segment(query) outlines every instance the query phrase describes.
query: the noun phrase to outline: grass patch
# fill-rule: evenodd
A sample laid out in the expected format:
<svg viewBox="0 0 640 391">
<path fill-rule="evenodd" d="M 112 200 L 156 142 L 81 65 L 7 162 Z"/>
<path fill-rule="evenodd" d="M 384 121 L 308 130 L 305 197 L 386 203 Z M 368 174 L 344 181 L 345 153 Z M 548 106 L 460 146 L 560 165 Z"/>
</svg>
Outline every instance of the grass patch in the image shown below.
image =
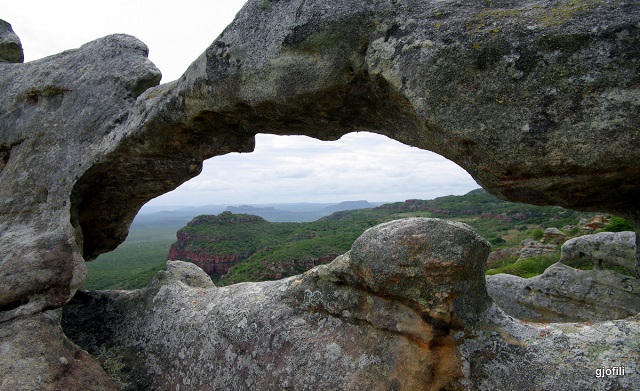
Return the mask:
<svg viewBox="0 0 640 391">
<path fill-rule="evenodd" d="M 127 240 L 112 252 L 100 255 L 96 260 L 87 263 L 88 273 L 85 283 L 82 288 L 87 290 L 120 289 L 128 290 L 141 288 L 147 286 L 157 271 L 164 269 L 170 246 L 175 240 L 175 231 L 171 229 L 140 229 L 131 231 Z"/>
<path fill-rule="evenodd" d="M 527 278 L 542 274 L 547 268 L 558 261 L 561 253 L 557 252 L 556 253 L 543 255 L 524 259 L 495 268 L 487 270 L 486 275 L 493 275 L 502 273 L 515 275 L 520 277 Z"/>
</svg>

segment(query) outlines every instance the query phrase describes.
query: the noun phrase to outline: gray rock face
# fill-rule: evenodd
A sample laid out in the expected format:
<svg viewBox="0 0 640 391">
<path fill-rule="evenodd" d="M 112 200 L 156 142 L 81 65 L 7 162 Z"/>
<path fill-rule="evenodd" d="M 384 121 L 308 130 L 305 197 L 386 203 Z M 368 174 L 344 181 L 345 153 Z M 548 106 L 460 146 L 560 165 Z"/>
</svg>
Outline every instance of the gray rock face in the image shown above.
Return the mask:
<svg viewBox="0 0 640 391">
<path fill-rule="evenodd" d="M 594 268 L 601 269 L 603 263 L 609 266 L 619 266 L 631 273 L 635 272 L 636 232 L 603 232 L 596 234 L 583 236 L 571 239 L 566 242 L 562 245 L 560 262 L 565 262 L 576 259 L 582 256 L 586 256 L 594 261 Z"/>
<path fill-rule="evenodd" d="M 82 252 L 84 239 L 79 228 L 83 214 L 79 212 L 91 194 L 110 188 L 107 182 L 80 190 L 77 179 L 95 170 L 95 166 L 123 135 L 114 130 L 128 117 L 127 112 L 143 90 L 158 83 L 161 74 L 147 58 L 147 48 L 142 42 L 130 36 L 112 35 L 87 44 L 78 49 L 26 64 L 0 63 L 0 107 L 0 153 L 2 158 L 0 166 L 0 249 L 0 267 L 3 271 L 0 281 L 0 322 L 19 316 L 36 313 L 45 308 L 61 307 L 85 281 L 85 261 L 92 255 Z M 137 210 L 120 212 L 132 219 Z M 93 229 L 86 225 L 87 233 Z"/>
<path fill-rule="evenodd" d="M 394 297 L 404 302 L 410 303 L 420 309 L 425 315 L 448 324 L 460 322 L 473 323 L 489 305 L 489 300 L 485 293 L 484 265 L 492 246 L 465 224 L 437 219 L 426 219 L 416 218 L 389 222 L 367 230 L 354 242 L 350 256 L 352 273 L 356 275 L 356 282 L 364 287 L 381 295 Z"/>
<path fill-rule="evenodd" d="M 629 389 L 640 384 L 640 374 L 633 368 L 640 352 L 631 342 L 640 335 L 636 320 L 602 323 L 591 326 L 584 324 L 527 325 L 505 315 L 485 297 L 478 298 L 461 290 L 467 277 L 471 285 L 483 275 L 476 273 L 479 253 L 486 257 L 489 245 L 464 225 L 433 219 L 409 219 L 376 226 L 359 238 L 350 251 L 336 259 L 332 264 L 316 267 L 303 275 L 273 282 L 247 283 L 218 288 L 201 284 L 207 275 L 190 264 L 170 260 L 168 272 L 161 272 L 148 288 L 131 292 L 81 292 L 64 310 L 63 326 L 74 341 L 94 355 L 122 389 L 265 390 L 295 389 L 404 390 L 531 389 L 532 385 L 552 384 L 565 390 L 584 390 L 604 384 L 593 375 L 595 363 L 605 359 L 630 369 L 626 377 L 610 380 L 610 384 Z M 439 285 L 408 294 L 406 290 L 394 288 L 421 277 Z M 589 352 L 590 346 L 613 346 L 617 349 L 600 348 L 593 356 L 575 358 L 575 351 Z M 467 317 L 473 307 L 475 320 L 461 325 L 454 320 Z M 446 238 L 467 238 L 451 246 L 440 242 Z M 433 300 L 421 307 L 419 297 Z M 374 283 L 398 279 L 395 285 Z M 458 261 L 463 253 L 470 256 L 465 263 Z M 441 310 L 437 316 L 430 313 L 433 309 Z"/>
<path fill-rule="evenodd" d="M 542 255 L 555 253 L 558 249 L 558 245 L 553 243 L 547 243 L 543 241 L 538 241 L 531 238 L 527 238 L 521 242 L 519 250 L 519 256 L 518 260 L 529 258 Z"/>
<path fill-rule="evenodd" d="M 24 57 L 20 39 L 13 31 L 11 25 L 5 21 L 0 19 L 0 62 L 19 63 L 24 62 Z"/>
<path fill-rule="evenodd" d="M 194 265 L 170 260 L 167 272 L 160 272 L 149 288 L 133 292 L 105 292 L 83 293 L 65 308 L 65 330 L 79 344 L 93 354 L 125 389 L 274 389 L 453 389 L 463 389 L 459 383 L 463 376 L 456 354 L 456 341 L 451 330 L 460 330 L 458 319 L 477 321 L 491 304 L 488 296 L 474 295 L 466 290 L 484 282 L 483 265 L 490 245 L 466 225 L 435 219 L 414 218 L 387 223 L 370 229 L 357 240 L 351 251 L 328 265 L 320 266 L 300 276 L 268 283 L 246 283 L 220 288 L 201 283 L 209 277 Z M 388 286 L 394 282 L 399 289 Z"/>
<path fill-rule="evenodd" d="M 508 314 L 519 319 L 536 322 L 573 322 L 600 321 L 612 319 L 621 319 L 640 313 L 640 283 L 638 279 L 609 270 L 577 270 L 561 263 L 557 263 L 549 267 L 542 275 L 526 278 L 505 274 L 487 276 L 487 290 L 498 306 Z"/>
<path fill-rule="evenodd" d="M 77 179 L 95 170 L 95 166 L 123 135 L 113 130 L 125 120 L 138 95 L 145 89 L 158 83 L 161 74 L 147 58 L 147 48 L 142 42 L 130 36 L 114 35 L 87 44 L 78 49 L 26 64 L 0 63 L 0 184 L 0 295 L 0 329 L 10 328 L 21 320 L 37 318 L 42 310 L 63 306 L 84 282 L 86 272 L 85 259 L 90 259 L 90 254 L 83 254 L 83 236 L 78 227 L 83 215 L 79 211 L 92 193 L 99 190 L 96 186 L 78 189 Z M 44 361 L 40 365 L 42 384 L 34 382 L 23 370 L 16 370 L 14 377 L 0 389 L 87 389 L 92 383 L 92 378 L 73 371 L 62 371 L 54 358 L 49 374 Z M 13 351 L 12 360 L 40 360 L 40 350 L 35 349 L 35 344 L 27 344 Z M 55 330 L 43 331 L 30 335 L 37 340 L 61 333 Z M 137 210 L 115 210 L 110 214 L 133 218 Z M 13 373 L 14 364 L 5 360 L 0 365 L 3 373 Z M 57 344 L 63 349 L 61 337 L 41 342 L 51 348 Z M 88 381 L 72 387 L 64 386 L 70 378 Z M 15 347 L 19 337 L 7 333 L 6 342 Z M 56 324 L 40 322 L 38 328 L 43 329 Z M 110 187 L 106 182 L 100 185 L 101 192 Z M 121 234 L 126 236 L 126 223 Z"/>
<path fill-rule="evenodd" d="M 147 59 L 147 47 L 131 36 L 114 35 L 91 42 L 78 49 L 27 64 L 0 62 L 0 270 L 0 324 L 17 321 L 65 304 L 84 280 L 84 262 L 114 248 L 126 238 L 130 222 L 141 205 L 198 174 L 204 159 L 234 151 L 251 151 L 256 133 L 299 134 L 329 140 L 358 129 L 381 133 L 410 145 L 437 152 L 463 166 L 486 190 L 510 200 L 614 213 L 628 217 L 639 227 L 640 169 L 639 90 L 640 3 L 633 1 L 610 2 L 591 0 L 510 2 L 427 1 L 279 1 L 249 0 L 232 25 L 194 62 L 179 80 L 156 87 L 161 74 Z M 17 60 L 15 46 L 0 58 Z M 379 286 L 375 279 L 362 279 L 360 286 Z M 4 24 L 1 39 L 15 40 Z M 486 293 L 472 290 L 481 304 Z M 469 315 L 483 307 L 472 304 Z M 186 305 L 177 298 L 173 308 Z"/>
</svg>

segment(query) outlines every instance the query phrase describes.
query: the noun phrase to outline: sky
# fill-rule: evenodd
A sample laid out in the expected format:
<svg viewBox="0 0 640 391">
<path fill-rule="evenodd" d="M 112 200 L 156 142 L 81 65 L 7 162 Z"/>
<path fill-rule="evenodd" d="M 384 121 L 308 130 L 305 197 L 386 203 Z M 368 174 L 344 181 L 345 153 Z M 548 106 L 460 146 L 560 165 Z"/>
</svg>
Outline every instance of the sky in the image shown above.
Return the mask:
<svg viewBox="0 0 640 391">
<path fill-rule="evenodd" d="M 207 160 L 201 174 L 173 191 L 150 201 L 147 206 L 196 206 L 214 204 L 260 204 L 302 202 L 338 202 L 350 200 L 367 200 L 373 202 L 391 202 L 414 198 L 427 199 L 453 194 L 460 195 L 479 187 L 469 174 L 452 162 L 434 153 L 407 146 L 383 136 L 362 132 L 348 134 L 337 141 L 325 142 L 302 136 L 257 135 L 254 153 L 233 153 Z M 177 79 L 223 30 L 230 23 L 245 1 L 241 0 L 186 0 L 178 1 L 152 0 L 79 1 L 63 0 L 23 0 L 0 3 L 0 18 L 10 23 L 21 40 L 27 62 L 78 47 L 87 42 L 114 33 L 125 33 L 135 36 L 148 45 L 150 59 L 163 73 L 162 83 Z"/>
</svg>

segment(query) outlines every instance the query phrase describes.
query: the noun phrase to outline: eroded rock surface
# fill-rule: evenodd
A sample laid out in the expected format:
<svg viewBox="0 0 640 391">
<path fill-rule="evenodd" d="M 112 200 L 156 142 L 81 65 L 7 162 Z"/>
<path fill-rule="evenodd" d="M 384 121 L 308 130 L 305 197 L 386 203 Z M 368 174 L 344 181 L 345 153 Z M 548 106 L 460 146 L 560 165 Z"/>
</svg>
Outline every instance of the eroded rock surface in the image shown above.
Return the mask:
<svg viewBox="0 0 640 391">
<path fill-rule="evenodd" d="M 461 165 L 487 190 L 509 200 L 620 214 L 639 224 L 640 134 L 638 130 L 640 38 L 640 2 L 604 0 L 511 2 L 425 1 L 279 1 L 249 0 L 232 25 L 193 63 L 180 80 L 155 87 L 161 74 L 147 59 L 147 47 L 131 36 L 113 35 L 38 61 L 20 64 L 15 47 L 1 55 L 0 70 L 0 259 L 0 321 L 3 327 L 65 304 L 84 280 L 84 262 L 114 248 L 125 239 L 132 219 L 141 205 L 198 174 L 204 159 L 233 151 L 251 151 L 256 133 L 297 134 L 332 140 L 352 131 L 365 130 L 387 135 L 410 145 L 438 152 Z M 16 40 L 2 24 L 2 42 Z M 38 352 L 20 351 L 26 360 Z"/>
<path fill-rule="evenodd" d="M 635 273 L 638 278 L 635 261 L 636 245 L 636 232 L 626 232 L 606 232 L 574 238 L 567 241 L 562 245 L 560 262 L 564 263 L 585 256 L 594 262 L 594 268 L 601 269 L 603 265 L 607 267 L 618 266 L 630 273 Z"/>
<path fill-rule="evenodd" d="M 24 55 L 19 37 L 14 33 L 10 24 L 3 20 L 0 20 L 0 62 L 20 63 L 24 61 Z"/>
<path fill-rule="evenodd" d="M 56 391 L 61 390 L 87 390 L 114 391 L 118 389 L 116 384 L 90 355 L 72 342 L 64 335 L 60 324 L 61 308 L 28 316 L 24 316 L 4 322 L 0 328 L 0 366 L 3 370 L 0 381 L 0 391 L 29 390 Z"/>
<path fill-rule="evenodd" d="M 640 281 L 636 278 L 609 270 L 594 269 L 590 270 L 578 270 L 560 263 L 551 266 L 541 275 L 529 278 L 524 278 L 507 274 L 499 274 L 487 277 L 487 289 L 494 301 L 508 314 L 519 319 L 537 322 L 570 322 L 601 321 L 611 319 L 621 319 L 640 313 Z"/>
<path fill-rule="evenodd" d="M 207 275 L 192 264 L 170 260 L 167 272 L 160 272 L 149 288 L 131 292 L 82 292 L 66 307 L 63 325 L 72 339 L 93 354 L 123 389 L 193 389 L 278 390 L 282 389 L 415 390 L 491 390 L 536 389 L 548 385 L 565 390 L 582 390 L 606 384 L 594 376 L 595 368 L 609 361 L 628 368 L 626 377 L 606 380 L 624 390 L 640 384 L 640 374 L 634 365 L 640 354 L 634 344 L 640 334 L 637 319 L 597 324 L 527 325 L 504 314 L 484 295 L 475 295 L 467 289 L 484 284 L 483 266 L 490 245 L 464 224 L 416 218 L 386 223 L 366 231 L 348 252 L 328 265 L 319 266 L 302 275 L 277 281 L 241 284 L 218 288 L 206 284 Z M 577 351 L 593 349 L 594 343 L 605 347 L 586 357 L 574 357 Z"/>
<path fill-rule="evenodd" d="M 0 150 L 3 154 L 0 169 L 0 265 L 3 272 L 0 278 L 0 322 L 19 316 L 36 313 L 45 308 L 61 307 L 84 282 L 86 268 L 82 250 L 84 238 L 79 228 L 83 197 L 73 195 L 79 178 L 92 170 L 106 149 L 113 147 L 120 136 L 113 130 L 125 120 L 136 98 L 143 90 L 158 83 L 161 74 L 147 58 L 147 47 L 137 39 L 124 35 L 112 35 L 84 45 L 80 48 L 25 64 L 0 63 Z M 86 195 L 109 188 L 109 184 L 105 183 L 82 190 Z M 137 211 L 121 211 L 131 219 Z M 88 233 L 96 226 L 85 226 Z M 123 236 L 127 231 L 128 226 L 122 226 Z"/>
</svg>

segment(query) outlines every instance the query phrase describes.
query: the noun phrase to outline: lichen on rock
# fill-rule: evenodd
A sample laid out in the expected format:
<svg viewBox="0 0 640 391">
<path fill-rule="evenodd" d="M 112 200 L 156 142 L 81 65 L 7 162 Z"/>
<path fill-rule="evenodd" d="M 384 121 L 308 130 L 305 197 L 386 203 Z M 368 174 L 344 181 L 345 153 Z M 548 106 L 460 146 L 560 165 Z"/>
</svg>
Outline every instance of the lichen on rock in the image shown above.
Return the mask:
<svg viewBox="0 0 640 391">
<path fill-rule="evenodd" d="M 132 292 L 83 292 L 64 309 L 63 327 L 69 336 L 95 357 L 125 389 L 258 389 L 449 390 L 485 389 L 508 390 L 550 384 L 569 390 L 584 390 L 599 384 L 593 370 L 604 360 L 629 368 L 625 378 L 610 379 L 608 384 L 626 389 L 640 383 L 640 376 L 634 366 L 640 354 L 633 342 L 640 336 L 637 318 L 599 323 L 529 324 L 504 314 L 486 295 L 473 295 L 474 279 L 484 280 L 481 264 L 490 246 L 465 225 L 436 219 L 413 218 L 386 223 L 370 229 L 357 240 L 351 250 L 327 265 L 319 266 L 299 276 L 277 281 L 240 284 L 217 288 L 184 282 L 205 279 L 207 275 L 192 264 L 170 261 L 168 272 L 160 272 L 150 287 Z M 416 293 L 409 290 L 417 277 L 427 281 Z M 597 345 L 603 348 L 589 353 Z"/>
<path fill-rule="evenodd" d="M 330 141 L 352 131 L 373 131 L 417 147 L 434 151 L 463 166 L 486 190 L 508 200 L 612 213 L 628 218 L 640 233 L 640 132 L 638 128 L 640 39 L 640 3 L 632 1 L 397 1 L 305 0 L 277 1 L 249 0 L 232 23 L 177 81 L 158 86 L 160 72 L 148 61 L 146 45 L 132 37 L 117 33 L 48 58 L 23 64 L 15 35 L 4 21 L 0 25 L 0 245 L 0 331 L 66 304 L 83 282 L 86 262 L 123 242 L 135 213 L 145 202 L 176 187 L 199 173 L 204 159 L 231 152 L 252 151 L 255 133 L 300 134 Z M 225 388 L 288 388 L 300 384 L 332 388 L 336 383 L 355 390 L 373 384 L 381 388 L 523 388 L 553 384 L 564 389 L 594 388 L 593 367 L 616 362 L 631 368 L 637 360 L 637 318 L 584 326 L 521 326 L 488 303 L 483 281 L 463 266 L 465 257 L 448 259 L 461 276 L 438 269 L 445 279 L 393 283 L 370 272 L 389 269 L 364 263 L 357 246 L 354 260 L 348 254 L 299 278 L 224 288 L 188 287 L 205 281 L 195 275 L 178 281 L 171 270 L 153 286 L 135 293 L 96 293 L 83 296 L 113 318 L 92 324 L 111 338 L 99 344 L 113 347 L 112 372 L 116 374 L 123 356 L 142 373 L 163 374 L 163 378 L 123 378 L 123 383 L 144 385 L 163 380 L 163 387 L 197 388 L 211 381 L 211 368 L 191 366 L 191 362 L 233 362 L 212 380 Z M 59 374 L 60 358 L 48 359 L 43 367 L 49 388 L 55 389 L 71 379 L 87 379 L 72 371 Z M 605 379 L 604 388 L 638 388 L 638 369 L 625 378 Z M 132 334 L 114 334 L 122 317 L 136 320 Z M 572 355 L 571 351 L 587 352 L 596 335 L 607 354 Z M 42 323 L 49 333 L 58 348 L 64 344 L 53 324 Z M 17 360 L 39 358 L 37 350 L 16 350 Z M 32 373 L 26 372 L 13 388 L 29 388 Z M 521 340 L 508 330 L 517 329 L 529 336 Z M 425 258 L 415 263 L 429 269 L 433 261 Z M 541 364 L 548 355 L 557 366 L 549 368 Z M 0 365 L 1 373 L 11 373 L 11 362 Z M 482 244 L 467 259 L 481 257 Z M 102 372 L 90 365 L 86 369 L 100 378 Z M 270 337 L 252 332 L 264 326 Z M 459 278 L 459 286 L 441 289 Z M 636 268 L 640 253 L 636 234 Z M 452 242 L 452 252 L 464 243 Z M 19 338 L 7 333 L 7 343 Z M 92 312 L 81 318 L 91 323 Z"/>
</svg>

